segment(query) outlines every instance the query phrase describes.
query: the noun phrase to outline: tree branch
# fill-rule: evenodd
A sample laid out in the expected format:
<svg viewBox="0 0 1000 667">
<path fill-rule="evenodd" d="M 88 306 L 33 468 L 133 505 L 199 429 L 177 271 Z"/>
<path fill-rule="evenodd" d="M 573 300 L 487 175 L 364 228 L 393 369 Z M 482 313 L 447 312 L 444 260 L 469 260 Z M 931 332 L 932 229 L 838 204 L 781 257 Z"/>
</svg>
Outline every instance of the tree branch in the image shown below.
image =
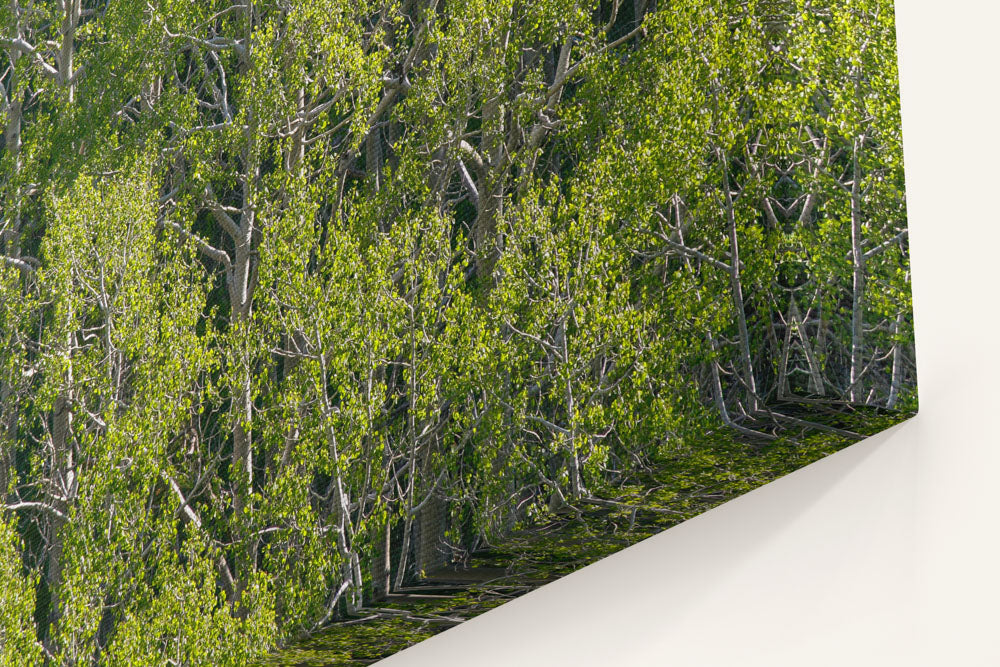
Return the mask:
<svg viewBox="0 0 1000 667">
<path fill-rule="evenodd" d="M 63 521 L 69 522 L 69 517 L 58 509 L 45 503 L 25 501 L 20 502 L 3 506 L 4 510 L 15 511 L 26 509 L 32 509 L 42 511 L 50 514 Z"/>
<path fill-rule="evenodd" d="M 242 239 L 243 234 L 239 226 L 225 209 L 218 201 L 210 185 L 206 185 L 203 201 L 206 207 L 210 210 L 217 221 L 234 241 L 238 242 Z"/>
<path fill-rule="evenodd" d="M 708 263 L 727 272 L 731 271 L 731 266 L 704 253 L 676 242 L 672 240 L 664 234 L 658 234 L 657 236 L 671 247 L 678 251 L 691 257 L 699 259 Z M 656 215 L 660 217 L 665 223 L 670 224 L 667 219 L 660 211 L 655 211 Z"/>
<path fill-rule="evenodd" d="M 40 264 L 35 258 L 25 257 L 15 258 L 0 254 L 0 260 L 21 270 L 27 273 L 34 273 Z"/>
<path fill-rule="evenodd" d="M 868 259 L 884 251 L 908 235 L 908 229 L 904 229 L 891 238 L 864 253 L 864 259 Z"/>
<path fill-rule="evenodd" d="M 229 271 L 232 267 L 232 263 L 227 253 L 211 245 L 199 236 L 187 230 L 180 225 L 170 220 L 162 220 L 161 225 L 172 229 L 182 237 L 194 243 L 205 256 L 220 263 Z"/>
<path fill-rule="evenodd" d="M 0 38 L 0 46 L 10 49 L 14 49 L 34 59 L 39 65 L 47 76 L 53 79 L 58 80 L 60 76 L 59 70 L 47 63 L 33 45 L 21 38 Z"/>
</svg>

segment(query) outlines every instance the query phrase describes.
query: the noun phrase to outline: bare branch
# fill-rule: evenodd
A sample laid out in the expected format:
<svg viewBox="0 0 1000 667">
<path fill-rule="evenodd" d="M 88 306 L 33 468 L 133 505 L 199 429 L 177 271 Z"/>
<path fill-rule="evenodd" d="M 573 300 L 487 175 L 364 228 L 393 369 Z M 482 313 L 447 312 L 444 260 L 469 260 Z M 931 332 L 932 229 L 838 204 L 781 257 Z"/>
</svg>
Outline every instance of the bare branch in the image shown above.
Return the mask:
<svg viewBox="0 0 1000 667">
<path fill-rule="evenodd" d="M 657 236 L 672 248 L 686 255 L 706 262 L 727 272 L 731 271 L 731 266 L 704 253 L 676 242 L 672 240 L 664 234 L 658 234 Z M 665 223 L 669 224 L 669 220 L 658 211 L 655 211 L 656 215 L 660 217 Z"/>
<path fill-rule="evenodd" d="M 34 59 L 42 69 L 45 74 L 51 78 L 57 80 L 60 78 L 60 73 L 56 68 L 46 62 L 33 45 L 21 38 L 4 38 L 0 37 L 0 46 L 10 49 L 14 49 Z"/>
<path fill-rule="evenodd" d="M 471 198 L 478 211 L 480 200 L 479 192 L 466 167 L 463 161 L 459 158 L 458 165 L 461 178 L 463 184 L 468 191 Z"/>
<path fill-rule="evenodd" d="M 903 229 L 893 237 L 873 248 L 864 253 L 864 259 L 868 259 L 884 251 L 901 240 L 908 235 L 908 229 Z"/>
<path fill-rule="evenodd" d="M 0 260 L 21 270 L 27 273 L 34 273 L 40 264 L 36 259 L 28 257 L 23 257 L 15 258 L 0 254 Z"/>
<path fill-rule="evenodd" d="M 229 255 L 225 252 L 213 246 L 196 234 L 187 230 L 180 225 L 170 220 L 162 220 L 161 224 L 172 229 L 184 238 L 194 243 L 205 256 L 222 264 L 228 270 L 232 269 L 232 264 Z"/>
<path fill-rule="evenodd" d="M 205 206 L 210 210 L 217 221 L 234 241 L 242 240 L 243 234 L 239 226 L 230 215 L 226 208 L 218 202 L 210 185 L 206 185 L 205 191 L 205 195 L 203 199 Z"/>
<path fill-rule="evenodd" d="M 58 509 L 46 503 L 25 501 L 12 504 L 4 505 L 3 508 L 10 511 L 15 511 L 28 509 L 32 510 L 36 510 L 51 514 L 62 521 L 69 521 L 69 517 Z"/>
</svg>

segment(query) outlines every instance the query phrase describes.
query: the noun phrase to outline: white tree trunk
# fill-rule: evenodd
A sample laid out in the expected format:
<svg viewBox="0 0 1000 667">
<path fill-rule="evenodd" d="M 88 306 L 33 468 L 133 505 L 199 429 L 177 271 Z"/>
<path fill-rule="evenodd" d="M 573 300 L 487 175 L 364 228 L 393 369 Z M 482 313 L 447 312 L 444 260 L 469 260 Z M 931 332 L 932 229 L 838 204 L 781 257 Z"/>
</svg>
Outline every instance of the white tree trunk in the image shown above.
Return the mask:
<svg viewBox="0 0 1000 667">
<path fill-rule="evenodd" d="M 739 247 L 734 204 L 728 171 L 728 162 L 724 152 L 720 151 L 720 160 L 722 172 L 726 213 L 729 233 L 730 258 L 730 280 L 733 305 L 738 324 L 740 353 L 749 412 L 754 413 L 759 409 L 756 384 L 746 317 L 740 270 Z"/>
<path fill-rule="evenodd" d="M 854 403 L 863 393 L 860 385 L 864 359 L 864 295 L 866 279 L 866 265 L 863 244 L 861 197 L 861 171 L 859 161 L 859 155 L 864 137 L 854 140 L 852 164 L 851 203 L 851 246 L 852 268 L 852 333 L 848 399 Z"/>
</svg>

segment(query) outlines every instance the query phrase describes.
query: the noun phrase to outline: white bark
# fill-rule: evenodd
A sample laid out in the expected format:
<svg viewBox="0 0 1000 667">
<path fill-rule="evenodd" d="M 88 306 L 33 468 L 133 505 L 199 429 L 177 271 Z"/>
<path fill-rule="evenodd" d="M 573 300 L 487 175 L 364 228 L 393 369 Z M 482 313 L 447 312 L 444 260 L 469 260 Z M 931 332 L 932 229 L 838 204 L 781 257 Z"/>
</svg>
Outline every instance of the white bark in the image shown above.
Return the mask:
<svg viewBox="0 0 1000 667">
<path fill-rule="evenodd" d="M 853 142 L 850 223 L 851 233 L 852 282 L 851 353 L 848 398 L 854 403 L 862 393 L 861 389 L 864 361 L 864 295 L 866 279 L 866 258 L 863 246 L 861 180 L 861 170 L 859 160 L 859 154 L 865 138 L 860 136 Z"/>
<path fill-rule="evenodd" d="M 746 317 L 740 270 L 739 247 L 734 204 L 728 171 L 729 165 L 724 151 L 719 151 L 722 174 L 726 216 L 728 225 L 730 253 L 730 272 L 731 294 L 735 315 L 737 319 L 743 379 L 746 386 L 747 402 L 751 413 L 757 412 L 759 406 Z"/>
</svg>

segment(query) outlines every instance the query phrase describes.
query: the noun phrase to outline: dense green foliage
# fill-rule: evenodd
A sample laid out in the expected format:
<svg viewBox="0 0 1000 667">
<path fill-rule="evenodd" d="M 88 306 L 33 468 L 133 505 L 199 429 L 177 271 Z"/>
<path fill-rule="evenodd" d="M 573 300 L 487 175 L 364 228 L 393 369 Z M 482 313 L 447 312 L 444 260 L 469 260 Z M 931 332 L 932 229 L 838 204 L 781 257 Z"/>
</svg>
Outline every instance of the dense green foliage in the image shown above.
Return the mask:
<svg viewBox="0 0 1000 667">
<path fill-rule="evenodd" d="M 707 433 L 721 429 L 760 445 L 804 424 L 782 407 L 794 403 L 916 408 L 893 12 L 889 0 L 463 0 L 114 0 L 12 0 L 0 14 L 0 440 L 0 663 L 239 665 L 419 577 L 424 570 L 549 512 L 591 503 L 664 461 L 726 460 Z"/>
</svg>

